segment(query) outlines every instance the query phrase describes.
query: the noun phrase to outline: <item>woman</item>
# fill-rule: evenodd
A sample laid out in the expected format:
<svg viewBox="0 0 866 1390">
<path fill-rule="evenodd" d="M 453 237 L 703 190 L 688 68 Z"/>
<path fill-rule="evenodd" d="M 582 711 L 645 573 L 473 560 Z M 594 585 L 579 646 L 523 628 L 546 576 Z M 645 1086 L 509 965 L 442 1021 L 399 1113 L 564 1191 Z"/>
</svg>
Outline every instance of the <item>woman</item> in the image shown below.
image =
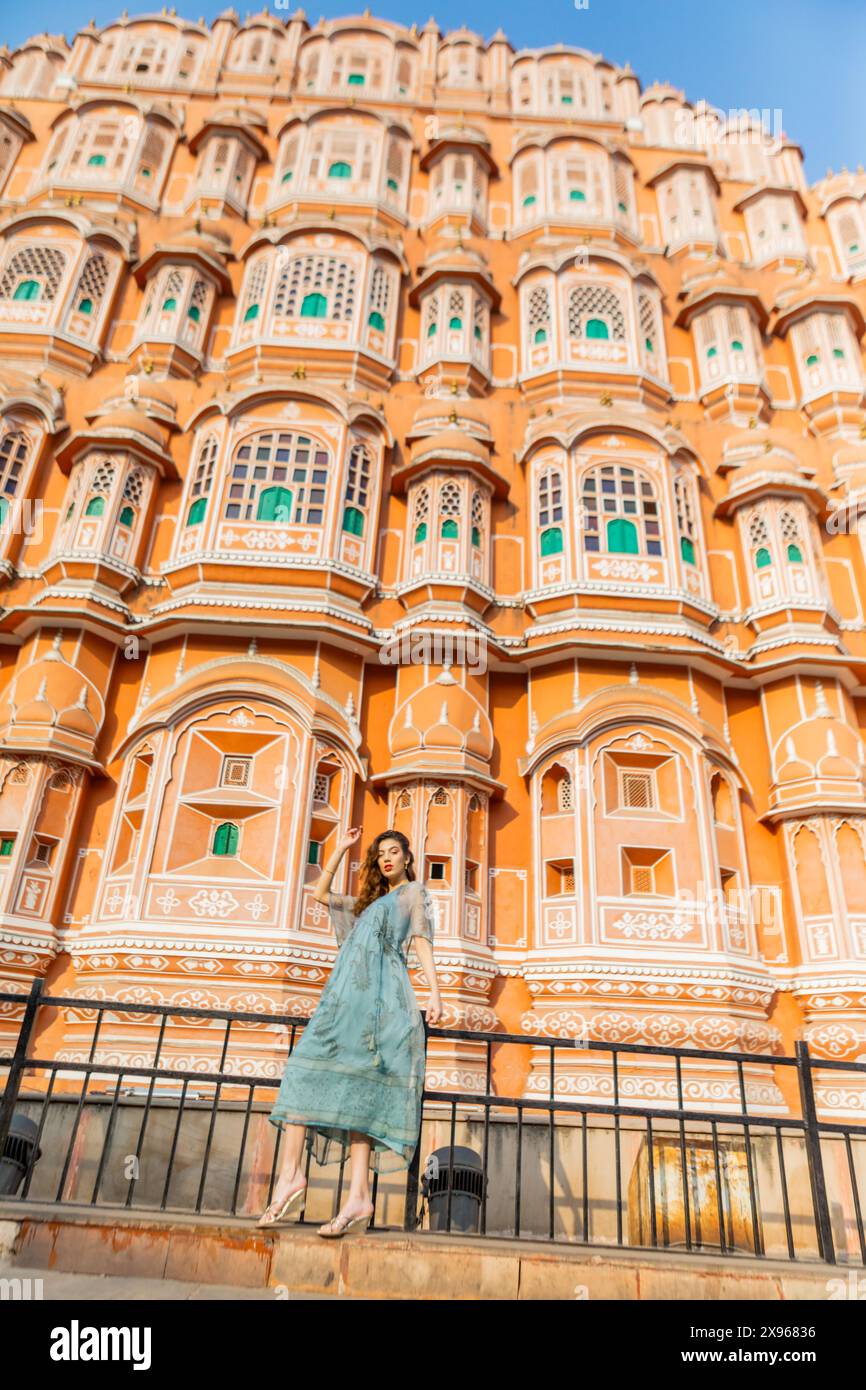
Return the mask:
<svg viewBox="0 0 866 1390">
<path fill-rule="evenodd" d="M 339 944 L 337 959 L 311 1019 L 286 1064 L 277 1100 L 269 1117 L 273 1124 L 286 1127 L 284 1156 L 273 1200 L 258 1223 L 261 1227 L 280 1221 L 306 1190 L 301 1161 L 304 1142 L 320 1164 L 339 1161 L 351 1150 L 351 1189 L 338 1215 L 317 1230 L 323 1237 L 339 1237 L 354 1224 L 367 1221 L 373 1213 L 368 1170 L 371 1162 L 378 1173 L 409 1166 L 419 1139 L 425 1063 L 424 1026 L 406 967 L 407 944 L 412 940 L 430 988 L 426 1019 L 435 1025 L 443 1014 L 432 948 L 434 908 L 427 890 L 415 878 L 414 857 L 404 834 L 390 830 L 376 836 L 363 860 L 358 899 L 330 892 L 331 881 L 345 853 L 356 844 L 362 831 L 355 827 L 341 837 L 316 886 L 313 900 L 327 904 Z"/>
</svg>

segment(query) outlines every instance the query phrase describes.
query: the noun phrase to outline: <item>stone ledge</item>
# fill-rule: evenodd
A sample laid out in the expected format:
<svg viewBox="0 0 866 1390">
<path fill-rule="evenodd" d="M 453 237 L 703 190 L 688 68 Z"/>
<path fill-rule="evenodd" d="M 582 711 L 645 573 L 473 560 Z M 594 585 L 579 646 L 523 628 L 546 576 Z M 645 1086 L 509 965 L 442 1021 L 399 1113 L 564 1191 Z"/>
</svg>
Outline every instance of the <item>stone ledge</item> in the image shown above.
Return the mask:
<svg viewBox="0 0 866 1390">
<path fill-rule="evenodd" d="M 107 1207 L 95 1209 L 0 1201 L 0 1235 L 10 1265 L 83 1274 L 104 1274 L 252 1288 L 284 1288 L 301 1293 L 339 1294 L 382 1299 L 513 1300 L 775 1300 L 828 1299 L 828 1280 L 866 1277 L 859 1267 L 825 1265 L 628 1248 L 603 1248 L 476 1236 L 372 1231 L 328 1243 L 317 1236 L 315 1226 L 292 1224 L 276 1231 L 258 1231 L 252 1219 L 170 1213 L 145 1213 Z"/>
</svg>

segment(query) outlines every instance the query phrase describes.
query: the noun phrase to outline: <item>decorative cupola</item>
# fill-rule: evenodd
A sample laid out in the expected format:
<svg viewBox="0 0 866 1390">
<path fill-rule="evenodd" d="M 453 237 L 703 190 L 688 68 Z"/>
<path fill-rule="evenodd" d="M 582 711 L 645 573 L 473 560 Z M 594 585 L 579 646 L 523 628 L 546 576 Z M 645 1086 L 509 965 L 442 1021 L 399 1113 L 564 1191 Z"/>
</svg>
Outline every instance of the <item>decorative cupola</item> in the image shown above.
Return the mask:
<svg viewBox="0 0 866 1390">
<path fill-rule="evenodd" d="M 819 211 L 830 231 L 841 272 L 857 282 L 866 274 L 866 174 L 861 164 L 855 174 L 848 171 L 836 174 L 831 173 L 815 185 L 814 192 L 819 200 Z"/>
<path fill-rule="evenodd" d="M 267 121 L 264 115 L 250 107 L 240 106 L 218 110 L 207 118 L 189 141 L 189 150 L 198 160 L 195 185 L 189 205 L 210 217 L 231 213 L 245 219 L 256 165 L 270 158 L 264 141 L 268 133 Z"/>
<path fill-rule="evenodd" d="M 426 678 L 423 667 L 401 668 L 396 708 L 388 730 L 391 766 L 373 779 L 382 784 L 411 777 L 467 779 L 481 789 L 494 791 L 498 787 L 490 773 L 489 763 L 493 750 L 493 739 L 490 718 L 479 696 L 483 696 L 483 683 L 461 670 L 459 679 L 446 663 L 436 678 Z"/>
<path fill-rule="evenodd" d="M 732 417 L 735 423 L 747 424 L 751 418 L 767 419 L 770 408 L 770 399 L 764 379 L 762 336 L 770 316 L 759 291 L 733 266 L 718 260 L 685 269 L 679 295 L 682 305 L 674 324 L 691 331 L 698 370 L 698 395 L 710 419 Z"/>
<path fill-rule="evenodd" d="M 0 105 L 0 195 L 12 196 L 16 182 L 11 179 L 13 167 L 24 144 L 34 139 L 31 123 L 25 114 L 12 105 Z M 22 180 L 27 176 L 22 172 Z"/>
<path fill-rule="evenodd" d="M 215 306 L 220 296 L 231 295 L 232 287 L 226 265 L 232 254 L 229 234 L 220 224 L 204 227 L 197 221 L 192 228 L 181 232 L 170 242 L 156 244 L 135 269 L 136 280 L 145 293 L 130 355 L 132 366 L 151 372 L 182 377 L 194 376 L 203 364 Z"/>
<path fill-rule="evenodd" d="M 755 440 L 753 456 L 745 458 L 746 442 L 733 440 L 733 449 L 727 454 L 728 492 L 716 507 L 716 517 L 734 520 L 739 532 L 740 547 L 751 603 L 744 617 L 758 633 L 778 630 L 781 624 L 795 624 L 802 633 L 809 624 L 835 633 L 839 629 L 831 607 L 822 556 L 821 527 L 827 515 L 828 499 L 815 477 L 815 467 L 801 461 L 802 439 L 774 429 L 762 440 Z"/>
<path fill-rule="evenodd" d="M 779 337 L 789 338 L 800 388 L 801 405 L 815 435 L 855 434 L 866 424 L 866 395 L 860 348 L 860 340 L 866 327 L 863 311 L 854 294 L 837 283 L 812 275 L 807 282 L 793 286 L 779 295 L 774 306 L 773 332 Z"/>
<path fill-rule="evenodd" d="M 489 384 L 491 372 L 491 315 L 498 310 L 501 300 L 483 255 L 461 241 L 458 233 L 457 246 L 439 248 L 430 254 L 420 268 L 418 281 L 409 294 L 409 303 L 420 312 L 420 333 L 415 372 L 418 377 L 431 373 L 441 389 L 482 394 Z"/>
<path fill-rule="evenodd" d="M 753 266 L 762 269 L 778 269 L 803 266 L 811 261 L 802 224 L 808 213 L 803 197 L 797 190 L 779 184 L 765 183 L 751 191 L 734 205 L 733 211 L 743 214 Z"/>
<path fill-rule="evenodd" d="M 159 384 L 143 383 L 128 377 L 123 397 L 112 397 L 87 415 L 91 427 L 73 434 L 56 453 L 56 461 L 70 479 L 51 554 L 40 571 L 47 582 L 76 581 L 72 603 L 88 606 L 78 585 L 82 579 L 122 593 L 141 582 L 141 566 L 149 544 L 159 481 L 177 481 L 178 474 L 167 446 L 169 434 L 177 428 L 173 399 Z"/>
<path fill-rule="evenodd" d="M 660 213 L 662 237 L 667 255 L 685 252 L 702 251 L 716 254 L 720 248 L 716 204 L 721 191 L 709 160 L 696 154 L 665 161 L 647 181 L 646 186 L 655 189 Z"/>
<path fill-rule="evenodd" d="M 433 232 L 447 225 L 461 226 L 478 235 L 485 235 L 487 230 L 489 181 L 499 173 L 491 153 L 489 139 L 482 130 L 463 124 L 462 116 L 458 121 L 438 124 L 420 161 L 420 170 L 428 175 L 427 209 L 423 224 Z"/>
<path fill-rule="evenodd" d="M 407 498 L 407 530 L 404 571 L 398 590 L 402 603 L 413 607 L 433 599 L 464 604 L 480 613 L 486 609 L 491 597 L 491 500 L 508 496 L 507 481 L 490 463 L 492 441 L 478 405 L 456 400 L 450 407 L 446 401 L 430 403 L 417 412 L 414 425 L 405 438 L 409 447 L 409 460 L 392 474 L 392 491 Z"/>
</svg>

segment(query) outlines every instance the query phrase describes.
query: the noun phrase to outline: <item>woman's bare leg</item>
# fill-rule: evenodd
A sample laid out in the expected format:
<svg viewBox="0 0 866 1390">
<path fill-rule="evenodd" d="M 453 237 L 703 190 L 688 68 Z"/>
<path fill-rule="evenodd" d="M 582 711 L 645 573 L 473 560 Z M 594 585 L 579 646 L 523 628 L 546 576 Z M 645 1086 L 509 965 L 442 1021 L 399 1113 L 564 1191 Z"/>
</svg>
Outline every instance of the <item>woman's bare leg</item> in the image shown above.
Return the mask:
<svg viewBox="0 0 866 1390">
<path fill-rule="evenodd" d="M 369 1136 L 355 1131 L 350 1131 L 350 1190 L 341 1207 L 339 1215 L 348 1218 L 372 1213 L 373 1207 L 369 1179 L 369 1165 L 372 1142 Z M 327 1222 L 322 1229 L 330 1229 L 333 1223 Z"/>
<path fill-rule="evenodd" d="M 298 1188 L 306 1187 L 306 1179 L 301 1167 L 301 1161 L 304 1145 L 306 1126 L 296 1123 L 287 1123 L 283 1129 L 281 1165 L 270 1204 L 263 1216 L 277 1214 L 289 1193 Z"/>
</svg>

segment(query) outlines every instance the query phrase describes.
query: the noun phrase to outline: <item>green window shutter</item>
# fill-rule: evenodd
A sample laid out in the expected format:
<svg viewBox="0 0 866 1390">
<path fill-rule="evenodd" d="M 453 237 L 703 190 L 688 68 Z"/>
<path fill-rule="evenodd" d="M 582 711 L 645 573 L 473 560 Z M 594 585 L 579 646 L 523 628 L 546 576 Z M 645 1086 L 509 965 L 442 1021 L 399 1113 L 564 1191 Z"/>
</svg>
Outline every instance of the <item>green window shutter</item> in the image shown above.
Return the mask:
<svg viewBox="0 0 866 1390">
<path fill-rule="evenodd" d="M 603 320 L 597 319 L 591 319 L 587 321 L 586 330 L 586 335 L 587 339 L 601 339 L 605 340 L 609 339 L 609 330 L 608 326 Z"/>
<path fill-rule="evenodd" d="M 364 521 L 363 514 L 359 509 L 352 507 L 346 507 L 343 517 L 342 529 L 347 532 L 359 536 L 363 535 L 363 529 Z"/>
<path fill-rule="evenodd" d="M 398 191 L 399 186 L 397 182 L 393 177 L 389 177 L 386 182 L 388 188 L 392 191 Z"/>
<path fill-rule="evenodd" d="M 284 183 L 290 181 L 293 177 L 293 170 L 288 170 L 282 175 L 281 182 Z"/>
<path fill-rule="evenodd" d="M 244 321 L 251 321 L 257 318 L 259 313 L 259 305 L 255 303 L 249 306 L 244 315 Z"/>
<path fill-rule="evenodd" d="M 609 553 L 639 554 L 637 530 L 635 524 L 626 518 L 614 518 L 607 523 L 607 549 Z"/>
<path fill-rule="evenodd" d="M 38 281 L 34 280 L 23 280 L 17 285 L 13 295 L 13 299 L 19 301 L 31 301 L 39 299 L 40 295 L 40 286 Z"/>
<path fill-rule="evenodd" d="M 327 301 L 324 295 L 316 292 L 305 295 L 301 307 L 301 317 L 325 318 L 327 315 Z"/>
<path fill-rule="evenodd" d="M 834 359 L 844 359 L 845 355 L 844 350 L 837 348 L 833 348 L 833 355 Z"/>
<path fill-rule="evenodd" d="M 647 352 L 652 353 L 654 352 L 654 347 L 652 339 L 646 337 L 645 342 L 645 348 Z"/>
<path fill-rule="evenodd" d="M 787 559 L 792 562 L 798 563 L 802 563 L 803 559 L 802 553 L 799 547 L 796 544 L 792 543 L 787 546 Z"/>
<path fill-rule="evenodd" d="M 737 339 L 733 339 L 735 340 L 731 340 L 730 346 L 732 351 L 736 351 L 740 352 L 743 351 L 743 345 L 741 341 Z"/>
<path fill-rule="evenodd" d="M 0 498 L 0 525 L 4 521 L 8 513 L 9 507 L 8 499 L 4 498 Z"/>
<path fill-rule="evenodd" d="M 130 527 L 134 526 L 135 516 L 132 506 L 127 505 L 121 509 L 119 516 L 119 523 L 126 526 Z"/>
<path fill-rule="evenodd" d="M 717 350 L 714 346 L 707 349 L 706 356 L 709 359 L 717 357 Z"/>
<path fill-rule="evenodd" d="M 308 864 L 319 864 L 320 845 L 318 842 L 310 841 L 308 845 Z"/>
<path fill-rule="evenodd" d="M 429 325 L 427 334 L 428 338 L 435 336 L 438 329 L 438 324 L 434 322 Z"/>
<path fill-rule="evenodd" d="M 9 857 L 12 853 L 14 845 L 14 837 L 4 836 L 0 840 L 0 857 Z"/>
<path fill-rule="evenodd" d="M 167 297 L 162 304 L 162 311 L 166 312 L 174 310 L 177 306 L 177 302 L 175 297 Z"/>
<path fill-rule="evenodd" d="M 454 315 L 449 322 L 449 330 L 462 330 L 462 319 Z"/>
<path fill-rule="evenodd" d="M 680 539 L 680 546 L 682 559 L 688 563 L 695 564 L 695 549 L 694 544 L 688 537 L 682 536 Z"/>
<path fill-rule="evenodd" d="M 200 308 L 193 304 L 188 310 L 188 318 L 197 324 L 200 320 Z"/>
<path fill-rule="evenodd" d="M 106 162 L 106 156 L 103 154 L 92 154 L 88 160 L 88 166 L 97 167 L 105 166 Z"/>
<path fill-rule="evenodd" d="M 530 195 L 526 196 L 523 200 L 523 207 L 528 207 L 536 204 L 537 199 L 535 195 Z"/>
<path fill-rule="evenodd" d="M 90 516 L 103 516 L 105 508 L 105 499 L 101 496 L 94 496 L 89 501 L 85 510 L 85 515 Z"/>
<path fill-rule="evenodd" d="M 351 178 L 352 172 L 351 164 L 345 161 L 336 161 L 329 166 L 328 173 L 328 177 L 341 178 Z"/>
<path fill-rule="evenodd" d="M 264 490 L 259 497 L 256 519 L 260 521 L 278 521 L 287 522 L 291 519 L 292 492 L 288 489 L 281 486 L 272 486 Z"/>
<path fill-rule="evenodd" d="M 586 201 L 586 196 L 584 191 L 578 188 L 570 189 L 569 197 L 571 201 L 577 201 L 581 202 Z"/>
<path fill-rule="evenodd" d="M 552 527 L 545 530 L 541 535 L 540 552 L 542 556 L 546 556 L 561 553 L 563 549 L 563 539 L 561 527 Z"/>
<path fill-rule="evenodd" d="M 239 833 L 236 825 L 232 823 L 223 823 L 216 828 L 213 843 L 213 855 L 230 856 L 237 853 Z"/>
<path fill-rule="evenodd" d="M 623 201 L 619 201 L 617 205 L 619 211 L 623 213 L 623 214 L 627 213 L 627 205 Z"/>
<path fill-rule="evenodd" d="M 482 339 L 482 331 L 479 325 L 476 324 L 474 327 L 474 336 L 476 340 L 481 341 Z"/>
<path fill-rule="evenodd" d="M 547 330 L 543 328 L 538 328 L 535 333 L 534 338 L 535 344 L 547 342 L 548 335 L 547 334 Z"/>
<path fill-rule="evenodd" d="M 772 562 L 770 553 L 767 548 L 762 547 L 755 553 L 755 566 L 759 568 L 770 566 Z"/>
<path fill-rule="evenodd" d="M 441 531 L 442 538 L 457 538 L 459 533 L 457 521 L 453 519 L 447 519 L 442 522 Z"/>
<path fill-rule="evenodd" d="M 414 543 L 421 543 L 427 539 L 428 530 L 426 522 L 421 522 L 416 526 L 414 536 Z"/>
<path fill-rule="evenodd" d="M 188 513 L 186 524 L 188 526 L 199 524 L 204 518 L 208 501 L 207 497 L 200 497 L 193 502 Z"/>
<path fill-rule="evenodd" d="M 348 85 L 352 85 L 361 86 L 365 85 L 365 75 L 360 73 L 350 73 L 348 77 Z"/>
<path fill-rule="evenodd" d="M 78 312 L 89 316 L 92 312 L 93 306 L 91 298 L 83 298 L 78 305 Z"/>
<path fill-rule="evenodd" d="M 368 322 L 369 325 L 379 330 L 384 330 L 385 326 L 385 322 L 381 313 L 377 311 L 372 311 L 369 315 Z"/>
<path fill-rule="evenodd" d="M 472 526 L 471 531 L 471 544 L 475 547 L 480 548 L 481 542 L 480 529 L 476 526 Z"/>
</svg>

